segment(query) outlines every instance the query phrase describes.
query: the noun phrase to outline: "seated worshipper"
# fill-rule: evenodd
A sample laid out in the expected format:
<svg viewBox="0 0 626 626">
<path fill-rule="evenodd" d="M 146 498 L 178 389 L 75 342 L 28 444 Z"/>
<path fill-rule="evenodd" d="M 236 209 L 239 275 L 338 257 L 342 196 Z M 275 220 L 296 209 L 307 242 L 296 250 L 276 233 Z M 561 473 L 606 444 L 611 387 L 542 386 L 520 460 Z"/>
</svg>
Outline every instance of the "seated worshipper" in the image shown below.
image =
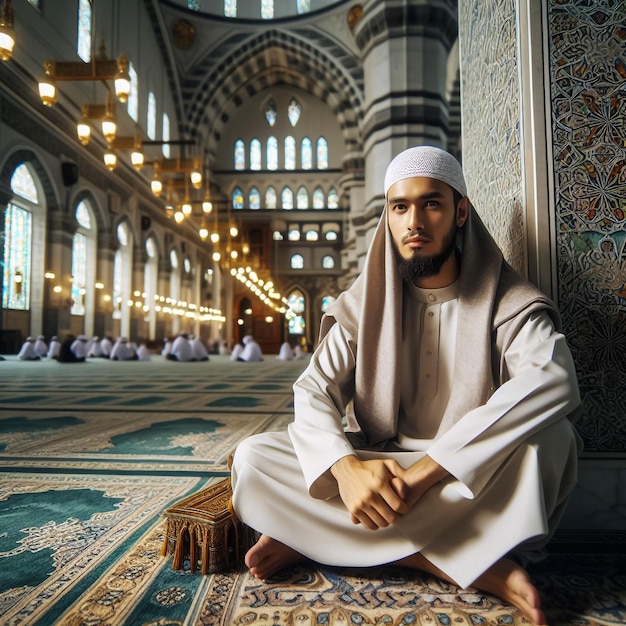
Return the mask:
<svg viewBox="0 0 626 626">
<path fill-rule="evenodd" d="M 35 348 L 35 337 L 28 336 L 22 345 L 20 350 L 17 355 L 18 360 L 27 360 L 31 361 L 36 360 L 40 360 L 40 356 L 36 353 Z"/>
<path fill-rule="evenodd" d="M 121 361 L 136 360 L 135 351 L 131 347 L 128 342 L 127 338 L 122 336 L 118 338 L 113 347 L 110 354 L 109 359 Z"/>
<path fill-rule="evenodd" d="M 301 345 L 297 344 L 294 348 L 294 359 L 299 360 L 306 358 L 307 354 L 303 350 Z"/>
<path fill-rule="evenodd" d="M 192 352 L 192 361 L 208 361 L 209 359 L 208 350 L 207 350 L 199 337 L 193 337 L 190 341 Z"/>
<path fill-rule="evenodd" d="M 186 333 L 180 333 L 173 342 L 170 352 L 167 357 L 169 360 L 189 362 L 193 360 L 192 348 Z"/>
<path fill-rule="evenodd" d="M 99 357 L 109 359 L 113 347 L 113 343 L 110 337 L 106 336 L 100 340 L 100 347 L 101 353 Z"/>
<path fill-rule="evenodd" d="M 289 360 L 293 360 L 294 356 L 294 352 L 289 342 L 285 342 L 281 344 L 278 355 L 277 354 L 277 359 L 282 360 L 288 361 Z"/>
<path fill-rule="evenodd" d="M 251 335 L 247 335 L 242 338 L 243 346 L 243 350 L 237 358 L 238 361 L 251 362 L 259 362 L 263 361 L 263 356 L 261 348 Z"/>
<path fill-rule="evenodd" d="M 242 344 L 240 343 L 236 343 L 233 348 L 230 355 L 230 359 L 231 361 L 235 361 L 240 360 L 240 357 L 243 352 L 244 348 Z"/>
<path fill-rule="evenodd" d="M 58 359 L 60 352 L 61 344 L 58 340 L 57 336 L 53 336 L 50 341 L 50 343 L 47 354 L 47 359 Z"/>
<path fill-rule="evenodd" d="M 145 342 L 141 342 L 137 350 L 137 359 L 140 361 L 151 361 L 151 355 L 150 351 L 146 345 Z"/>
<path fill-rule="evenodd" d="M 167 336 L 164 340 L 164 344 L 162 349 L 161 354 L 163 357 L 167 358 L 171 350 L 172 343 Z"/>
<path fill-rule="evenodd" d="M 102 356 L 102 349 L 100 340 L 98 336 L 94 336 L 91 341 L 91 345 L 88 352 L 87 356 L 90 358 L 97 358 Z"/>
<path fill-rule="evenodd" d="M 74 341 L 71 345 L 70 349 L 75 355 L 78 360 L 84 361 L 87 355 L 89 347 L 88 342 L 86 335 L 80 334 Z"/>
<path fill-rule="evenodd" d="M 439 148 L 421 146 L 406 150 L 393 159 L 384 178 L 385 204 L 360 276 L 328 308 L 321 325 L 319 346 L 294 386 L 294 419 L 285 433 L 264 433 L 247 438 L 237 449 L 232 470 L 236 516 L 262 536 L 244 557 L 252 575 L 264 581 L 284 567 L 307 558 L 331 566 L 374 566 L 390 563 L 423 571 L 465 588 L 470 587 L 495 595 L 512 604 L 536 625 L 546 625 L 538 591 L 523 566 L 539 558 L 557 525 L 576 480 L 580 439 L 568 417 L 580 402 L 574 364 L 553 303 L 507 264 L 468 198 L 462 168 L 455 158 Z"/>
<path fill-rule="evenodd" d="M 85 363 L 85 357 L 78 357 L 72 349 L 78 339 L 75 336 L 70 334 L 61 345 L 59 352 L 58 362 L 63 363 Z"/>
<path fill-rule="evenodd" d="M 48 352 L 48 347 L 45 342 L 45 338 L 43 335 L 39 335 L 36 340 L 34 344 L 34 349 L 37 355 L 41 358 L 45 358 Z"/>
<path fill-rule="evenodd" d="M 219 354 L 222 355 L 229 355 L 230 351 L 228 346 L 228 342 L 226 340 L 222 340 L 219 344 Z"/>
</svg>

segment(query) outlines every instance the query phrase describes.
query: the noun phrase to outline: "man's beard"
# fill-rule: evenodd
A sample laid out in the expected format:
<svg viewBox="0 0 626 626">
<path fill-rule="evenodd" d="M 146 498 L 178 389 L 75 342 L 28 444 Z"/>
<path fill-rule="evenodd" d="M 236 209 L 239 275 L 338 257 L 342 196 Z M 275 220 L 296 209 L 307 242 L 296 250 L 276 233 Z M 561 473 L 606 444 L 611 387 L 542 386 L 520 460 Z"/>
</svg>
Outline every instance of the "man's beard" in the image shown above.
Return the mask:
<svg viewBox="0 0 626 626">
<path fill-rule="evenodd" d="M 437 275 L 440 271 L 444 264 L 456 250 L 456 238 L 458 227 L 454 224 L 444 238 L 442 245 L 442 251 L 436 255 L 428 256 L 415 255 L 409 259 L 402 258 L 395 243 L 394 245 L 398 259 L 398 268 L 402 279 L 412 283 L 417 283 L 419 280 Z"/>
</svg>

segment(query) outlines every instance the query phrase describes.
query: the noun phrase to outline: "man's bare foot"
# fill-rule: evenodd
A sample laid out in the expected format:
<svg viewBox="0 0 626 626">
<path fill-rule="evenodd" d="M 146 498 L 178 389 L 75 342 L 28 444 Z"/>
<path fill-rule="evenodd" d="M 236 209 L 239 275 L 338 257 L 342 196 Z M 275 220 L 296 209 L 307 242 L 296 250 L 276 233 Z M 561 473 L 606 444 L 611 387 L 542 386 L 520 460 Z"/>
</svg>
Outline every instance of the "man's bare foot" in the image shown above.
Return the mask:
<svg viewBox="0 0 626 626">
<path fill-rule="evenodd" d="M 494 595 L 516 607 L 537 626 L 547 626 L 546 616 L 542 610 L 539 591 L 532 583 L 526 571 L 520 566 L 510 559 L 502 558 L 493 565 L 473 583 L 472 587 Z M 397 562 L 399 565 L 427 572 L 454 584 L 454 581 L 430 562 L 419 552 Z"/>
<path fill-rule="evenodd" d="M 284 544 L 266 535 L 262 535 L 256 544 L 247 552 L 244 560 L 249 569 L 251 575 L 263 582 L 282 569 L 288 566 L 304 560 L 303 555 Z"/>
</svg>

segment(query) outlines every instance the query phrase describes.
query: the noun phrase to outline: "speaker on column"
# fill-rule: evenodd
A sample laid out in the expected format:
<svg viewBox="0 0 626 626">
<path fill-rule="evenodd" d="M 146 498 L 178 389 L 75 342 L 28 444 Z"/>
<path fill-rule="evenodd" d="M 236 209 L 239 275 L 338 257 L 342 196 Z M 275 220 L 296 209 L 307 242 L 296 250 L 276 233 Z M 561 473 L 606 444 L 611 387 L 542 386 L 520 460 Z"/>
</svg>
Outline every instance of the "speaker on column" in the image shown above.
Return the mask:
<svg viewBox="0 0 626 626">
<path fill-rule="evenodd" d="M 151 225 L 151 218 L 148 216 L 142 215 L 141 218 L 141 228 L 144 232 L 145 231 L 149 229 Z"/>
<path fill-rule="evenodd" d="M 67 161 L 61 163 L 61 171 L 63 183 L 65 187 L 70 187 L 75 184 L 78 180 L 78 167 L 76 163 Z"/>
</svg>

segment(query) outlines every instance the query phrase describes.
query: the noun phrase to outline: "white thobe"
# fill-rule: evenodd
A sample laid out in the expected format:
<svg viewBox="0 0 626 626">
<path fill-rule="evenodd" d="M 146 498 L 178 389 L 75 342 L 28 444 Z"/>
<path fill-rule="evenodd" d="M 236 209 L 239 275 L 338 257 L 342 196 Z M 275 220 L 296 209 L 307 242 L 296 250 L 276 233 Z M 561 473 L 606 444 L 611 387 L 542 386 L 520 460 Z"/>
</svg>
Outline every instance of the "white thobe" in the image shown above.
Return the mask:
<svg viewBox="0 0 626 626">
<path fill-rule="evenodd" d="M 43 339 L 38 338 L 35 342 L 34 347 L 35 353 L 41 358 L 45 357 L 48 351 L 48 347 Z"/>
<path fill-rule="evenodd" d="M 100 340 L 92 340 L 91 346 L 88 352 L 88 357 L 92 357 L 97 358 L 102 356 L 102 349 Z"/>
<path fill-rule="evenodd" d="M 276 357 L 280 360 L 293 360 L 294 356 L 293 350 L 291 346 L 288 342 L 284 342 L 280 347 L 278 356 Z"/>
<path fill-rule="evenodd" d="M 150 351 L 145 344 L 141 344 L 137 350 L 137 356 L 139 361 L 150 361 L 151 359 L 151 355 Z"/>
<path fill-rule="evenodd" d="M 112 350 L 112 346 L 111 341 L 107 337 L 103 337 L 100 341 L 101 356 L 109 358 Z"/>
<path fill-rule="evenodd" d="M 51 340 L 47 354 L 47 358 L 52 359 L 57 359 L 60 353 L 61 343 L 56 340 Z"/>
<path fill-rule="evenodd" d="M 249 340 L 245 345 L 242 352 L 238 358 L 244 361 L 249 362 L 259 362 L 263 361 L 263 356 L 262 351 L 258 343 L 253 340 Z"/>
<path fill-rule="evenodd" d="M 18 360 L 37 360 L 41 357 L 35 352 L 34 345 L 29 341 L 25 341 L 17 355 Z"/>
<path fill-rule="evenodd" d="M 242 353 L 244 348 L 241 344 L 237 343 L 233 348 L 233 349 L 230 356 L 230 360 L 235 361 L 240 357 Z"/>
<path fill-rule="evenodd" d="M 343 423 L 354 375 L 355 345 L 340 325 L 335 323 L 314 354 L 310 364 L 294 386 L 295 420 L 285 433 L 265 433 L 248 439 L 238 447 L 233 464 L 234 508 L 244 523 L 286 544 L 313 560 L 331 565 L 368 566 L 391 562 L 419 552 L 464 588 L 469 585 L 491 565 L 523 542 L 527 558 L 543 546 L 554 530 L 576 478 L 578 448 L 576 435 L 566 415 L 579 404 L 573 361 L 563 335 L 556 333 L 546 312 L 532 314 L 504 355 L 510 377 L 485 404 L 471 411 L 443 435 L 436 432 L 450 392 L 454 362 L 457 304 L 452 287 L 441 290 L 411 290 L 411 297 L 404 298 L 403 367 L 397 440 L 381 451 L 355 450 L 344 435 Z M 336 461 L 350 453 L 364 459 L 393 457 L 406 468 L 427 454 L 449 472 L 451 476 L 430 489 L 410 512 L 393 525 L 373 532 L 352 523 L 329 470 Z"/>
<path fill-rule="evenodd" d="M 86 358 L 88 353 L 87 342 L 79 339 L 75 339 L 71 345 L 70 349 L 74 354 L 78 358 Z"/>
<path fill-rule="evenodd" d="M 186 337 L 178 336 L 174 341 L 171 350 L 171 355 L 176 356 L 178 361 L 185 361 L 183 362 L 191 361 L 193 356 L 191 346 L 189 341 Z"/>
<path fill-rule="evenodd" d="M 117 340 L 112 349 L 109 356 L 109 360 L 131 360 L 134 354 L 133 350 L 130 347 L 127 342 L 123 342 L 119 340 Z"/>
<path fill-rule="evenodd" d="M 196 361 L 204 360 L 208 359 L 208 352 L 200 339 L 196 338 L 190 341 L 192 353 L 192 360 L 198 360 Z"/>
</svg>

